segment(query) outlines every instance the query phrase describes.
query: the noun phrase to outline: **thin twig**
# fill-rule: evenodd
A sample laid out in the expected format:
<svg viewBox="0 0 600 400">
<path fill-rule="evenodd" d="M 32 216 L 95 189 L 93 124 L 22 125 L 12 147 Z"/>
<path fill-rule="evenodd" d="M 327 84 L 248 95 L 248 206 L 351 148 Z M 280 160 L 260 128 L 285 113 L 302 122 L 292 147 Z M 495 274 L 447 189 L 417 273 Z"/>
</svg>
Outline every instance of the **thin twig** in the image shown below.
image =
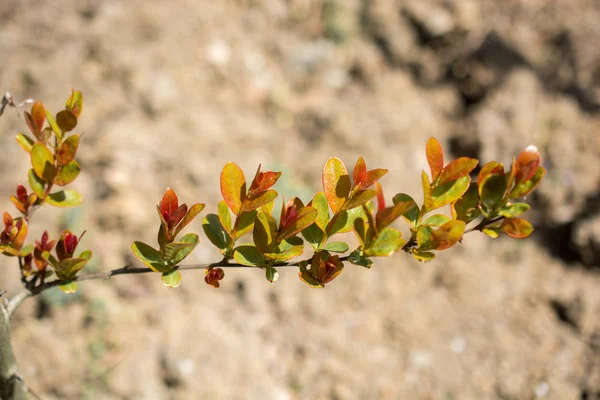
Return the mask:
<svg viewBox="0 0 600 400">
<path fill-rule="evenodd" d="M 6 106 L 8 106 L 16 108 L 24 106 L 24 105 L 33 103 L 35 101 L 32 99 L 27 99 L 25 100 L 20 103 L 15 103 L 11 93 L 6 91 L 0 103 L 0 115 L 1 117 L 3 113 Z"/>
</svg>

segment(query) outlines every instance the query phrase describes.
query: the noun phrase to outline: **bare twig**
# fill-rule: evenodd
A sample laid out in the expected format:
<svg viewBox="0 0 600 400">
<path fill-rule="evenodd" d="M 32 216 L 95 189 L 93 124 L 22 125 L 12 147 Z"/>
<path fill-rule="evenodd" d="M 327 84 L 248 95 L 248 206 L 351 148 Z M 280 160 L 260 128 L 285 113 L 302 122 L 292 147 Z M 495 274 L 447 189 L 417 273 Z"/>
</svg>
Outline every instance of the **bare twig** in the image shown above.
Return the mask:
<svg viewBox="0 0 600 400">
<path fill-rule="evenodd" d="M 6 91 L 0 103 L 0 117 L 3 114 L 5 107 L 9 106 L 11 107 L 18 108 L 24 106 L 24 105 L 33 103 L 35 101 L 32 99 L 27 99 L 19 103 L 15 103 L 11 93 Z"/>
</svg>

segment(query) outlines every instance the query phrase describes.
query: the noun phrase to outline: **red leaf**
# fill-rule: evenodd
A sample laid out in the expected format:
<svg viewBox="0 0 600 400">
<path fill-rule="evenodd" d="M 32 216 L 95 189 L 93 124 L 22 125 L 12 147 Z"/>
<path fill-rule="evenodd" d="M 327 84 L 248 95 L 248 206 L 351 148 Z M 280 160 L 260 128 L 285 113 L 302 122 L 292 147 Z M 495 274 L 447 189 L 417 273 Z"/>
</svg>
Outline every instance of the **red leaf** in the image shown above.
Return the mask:
<svg viewBox="0 0 600 400">
<path fill-rule="evenodd" d="M 170 215 L 178 208 L 178 198 L 175 192 L 171 188 L 167 188 L 159 205 L 160 211 L 164 218 L 168 220 Z"/>
<path fill-rule="evenodd" d="M 447 165 L 442 171 L 439 176 L 437 184 L 438 185 L 469 175 L 472 170 L 477 166 L 478 160 L 465 157 L 461 157 L 455 160 L 454 160 Z"/>
<path fill-rule="evenodd" d="M 254 197 L 264 192 L 273 186 L 277 181 L 281 175 L 281 172 L 275 172 L 271 171 L 261 172 L 261 165 L 259 164 L 256 174 L 249 189 L 248 193 L 248 197 Z"/>
<path fill-rule="evenodd" d="M 358 186 L 362 187 L 367 178 L 367 173 L 366 164 L 363 158 L 364 157 L 359 157 L 356 163 L 353 171 L 353 175 L 354 187 L 358 187 Z"/>
<path fill-rule="evenodd" d="M 516 184 L 530 180 L 536 173 L 541 163 L 541 156 L 536 146 L 530 145 L 524 150 L 520 153 L 517 159 L 516 164 Z"/>
<path fill-rule="evenodd" d="M 426 152 L 428 163 L 430 167 L 432 176 L 432 180 L 435 181 L 440 173 L 442 172 L 444 165 L 444 157 L 442 148 L 440 144 L 436 139 L 432 137 L 428 141 L 426 147 Z"/>
<path fill-rule="evenodd" d="M 377 211 L 385 209 L 386 204 L 383 192 L 381 185 L 377 182 L 376 181 L 375 188 L 377 195 Z"/>
</svg>

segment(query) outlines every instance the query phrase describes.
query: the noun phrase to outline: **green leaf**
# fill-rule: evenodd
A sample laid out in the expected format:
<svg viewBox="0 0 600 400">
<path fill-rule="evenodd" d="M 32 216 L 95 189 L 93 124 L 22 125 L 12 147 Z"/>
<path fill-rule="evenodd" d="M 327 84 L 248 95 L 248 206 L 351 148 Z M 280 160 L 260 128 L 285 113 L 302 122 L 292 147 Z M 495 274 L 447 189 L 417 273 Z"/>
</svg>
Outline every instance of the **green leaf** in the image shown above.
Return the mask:
<svg viewBox="0 0 600 400">
<path fill-rule="evenodd" d="M 40 199 L 44 199 L 45 195 L 45 182 L 40 178 L 36 175 L 33 169 L 30 169 L 28 173 L 29 183 L 32 190 Z"/>
<path fill-rule="evenodd" d="M 277 247 L 275 252 L 264 253 L 264 256 L 272 260 L 281 261 L 287 261 L 302 254 L 304 245 L 302 239 L 295 237 L 291 237 L 282 241 Z"/>
<path fill-rule="evenodd" d="M 238 217 L 236 221 L 235 228 L 233 234 L 234 240 L 236 240 L 253 229 L 255 220 L 257 215 L 257 211 L 247 212 L 241 213 Z"/>
<path fill-rule="evenodd" d="M 519 218 L 510 218 L 504 220 L 500 229 L 507 235 L 513 238 L 522 239 L 530 236 L 533 231 L 533 227 L 527 220 Z"/>
<path fill-rule="evenodd" d="M 56 171 L 54 164 L 54 157 L 46 145 L 40 142 L 36 142 L 32 148 L 31 155 L 31 162 L 33 169 L 38 177 L 42 179 L 46 182 L 51 182 L 54 178 Z"/>
<path fill-rule="evenodd" d="M 302 235 L 306 240 L 315 250 L 319 250 L 323 243 L 326 238 L 325 232 L 318 226 L 316 222 L 306 228 L 302 231 Z"/>
<path fill-rule="evenodd" d="M 228 207 L 225 201 L 221 200 L 218 204 L 217 209 L 217 214 L 220 222 L 222 226 L 227 232 L 231 232 L 232 228 L 232 224 L 230 212 Z"/>
<path fill-rule="evenodd" d="M 369 269 L 373 266 L 373 261 L 366 257 L 361 249 L 356 249 L 350 254 L 348 259 L 352 264 L 364 267 Z"/>
<path fill-rule="evenodd" d="M 266 261 L 262 254 L 258 250 L 254 245 L 247 244 L 239 246 L 234 250 L 233 257 L 237 263 L 250 266 L 255 266 L 266 265 Z"/>
<path fill-rule="evenodd" d="M 349 247 L 347 243 L 343 242 L 330 242 L 325 245 L 323 249 L 334 253 L 344 253 L 349 250 Z"/>
<path fill-rule="evenodd" d="M 366 256 L 378 256 L 380 257 L 389 256 L 402 247 L 406 242 L 402 238 L 402 233 L 395 229 L 391 228 L 386 228 L 381 231 L 369 248 L 362 250 Z"/>
<path fill-rule="evenodd" d="M 461 220 L 468 223 L 481 216 L 481 211 L 479 208 L 479 197 L 477 183 L 471 183 L 468 189 L 462 197 L 452 204 L 452 215 L 454 219 Z"/>
<path fill-rule="evenodd" d="M 33 147 L 35 143 L 35 141 L 27 135 L 23 134 L 24 133 L 19 133 L 16 137 L 16 139 L 19 144 L 23 149 L 29 153 L 31 153 Z"/>
<path fill-rule="evenodd" d="M 77 283 L 73 281 L 70 281 L 60 284 L 60 286 L 59 286 L 62 291 L 67 294 L 73 294 L 77 292 L 78 287 Z"/>
<path fill-rule="evenodd" d="M 181 240 L 178 242 L 171 243 L 166 245 L 165 250 L 165 254 L 167 257 L 167 264 L 171 267 L 178 265 L 182 261 L 192 252 L 199 242 L 199 238 L 197 234 L 193 233 L 190 233 L 183 236 Z"/>
<path fill-rule="evenodd" d="M 448 216 L 441 214 L 435 214 L 427 219 L 423 224 L 426 225 L 439 227 L 440 226 L 451 220 Z"/>
<path fill-rule="evenodd" d="M 417 242 L 420 251 L 435 249 L 436 245 L 433 230 L 430 226 L 424 225 L 420 225 L 417 230 Z"/>
<path fill-rule="evenodd" d="M 61 191 L 50 194 L 46 199 L 46 202 L 51 205 L 59 207 L 71 207 L 78 206 L 82 201 L 80 194 L 76 190 L 66 189 Z"/>
<path fill-rule="evenodd" d="M 271 189 L 266 191 L 255 197 L 251 198 L 245 198 L 241 206 L 241 211 L 246 212 L 255 210 L 272 201 L 279 195 L 276 191 Z"/>
<path fill-rule="evenodd" d="M 394 202 L 394 206 L 390 207 L 380 210 L 376 213 L 376 225 L 378 230 L 381 230 L 388 226 L 401 216 L 405 214 L 413 208 L 414 202 L 408 201 L 401 202 L 395 203 Z"/>
<path fill-rule="evenodd" d="M 67 101 L 66 104 L 65 108 L 70 111 L 71 111 L 78 119 L 82 111 L 83 103 L 83 97 L 81 92 L 79 91 L 73 91 L 71 95 Z"/>
<path fill-rule="evenodd" d="M 408 207 L 408 209 L 403 213 L 403 217 L 415 228 L 420 215 L 420 211 L 418 206 L 412 197 L 407 194 L 399 193 L 394 196 L 393 201 L 395 205 L 402 203 L 407 202 L 412 205 Z"/>
<path fill-rule="evenodd" d="M 259 212 L 255 221 L 253 235 L 253 240 L 256 247 L 262 254 L 273 252 L 277 245 L 277 227 L 276 222 L 272 216 L 263 212 Z"/>
<path fill-rule="evenodd" d="M 468 175 L 451 181 L 447 181 L 435 187 L 432 191 L 432 199 L 431 208 L 427 208 L 427 211 L 437 209 L 454 202 L 461 198 L 468 189 L 470 182 L 470 178 Z"/>
<path fill-rule="evenodd" d="M 496 237 L 497 239 L 499 235 L 497 229 L 489 228 L 486 228 L 482 229 L 482 232 L 489 237 L 495 239 Z"/>
<path fill-rule="evenodd" d="M 505 197 L 508 182 L 505 174 L 490 174 L 484 179 L 480 188 L 479 189 L 479 193 L 482 205 L 489 211 L 496 210 L 501 204 Z"/>
<path fill-rule="evenodd" d="M 376 191 L 371 189 L 365 189 L 367 190 L 362 190 L 354 194 L 344 205 L 342 210 L 349 210 L 361 206 L 377 195 Z"/>
<path fill-rule="evenodd" d="M 340 233 L 344 233 L 352 231 L 354 227 L 354 221 L 358 218 L 362 218 L 366 220 L 368 218 L 365 213 L 363 207 L 359 207 L 349 210 L 342 211 L 334 216 L 329 223 L 326 231 L 329 237 L 333 236 L 335 234 Z M 369 212 L 372 212 L 374 205 L 369 201 L 366 205 Z"/>
<path fill-rule="evenodd" d="M 325 196 L 332 210 L 336 214 L 341 211 L 344 204 L 348 198 L 350 192 L 351 186 L 350 178 L 347 169 L 341 160 L 332 156 L 327 161 L 323 169 L 322 180 Z"/>
<path fill-rule="evenodd" d="M 477 183 L 480 187 L 485 178 L 489 175 L 494 174 L 504 174 L 504 166 L 495 161 L 490 161 L 482 167 L 478 175 Z"/>
<path fill-rule="evenodd" d="M 173 270 L 175 271 L 167 272 L 163 273 L 161 277 L 162 283 L 163 281 L 164 286 L 171 288 L 175 288 L 179 286 L 181 282 L 181 275 L 179 271 L 177 270 Z"/>
<path fill-rule="evenodd" d="M 54 266 L 53 264 L 56 273 L 59 278 L 65 280 L 71 280 L 76 276 L 77 272 L 81 270 L 88 263 L 88 259 L 82 258 L 69 258 L 57 262 Z"/>
<path fill-rule="evenodd" d="M 435 181 L 443 169 L 444 165 L 444 156 L 442 148 L 439 142 L 435 138 L 431 137 L 428 141 L 426 147 L 426 154 L 429 166 L 431 171 L 432 179 Z"/>
<path fill-rule="evenodd" d="M 169 268 L 164 262 L 162 258 L 162 254 L 157 250 L 146 244 L 142 242 L 137 241 L 132 244 L 131 249 L 134 255 L 147 266 L 154 271 L 164 273 L 169 272 Z"/>
<path fill-rule="evenodd" d="M 243 172 L 239 166 L 232 162 L 227 162 L 223 168 L 220 178 L 220 186 L 222 195 L 224 200 L 235 215 L 239 215 L 241 211 L 242 201 L 246 195 L 246 184 Z"/>
<path fill-rule="evenodd" d="M 523 197 L 527 195 L 533 191 L 539 184 L 546 173 L 546 171 L 543 167 L 539 167 L 535 175 L 530 180 L 523 182 L 516 186 L 510 193 L 508 197 L 512 199 L 517 198 Z"/>
<path fill-rule="evenodd" d="M 57 137 L 58 139 L 62 139 L 62 132 L 60 129 L 51 113 L 47 110 L 45 110 L 46 118 L 53 131 Z"/>
<path fill-rule="evenodd" d="M 443 169 L 438 178 L 436 182 L 436 186 L 465 177 L 469 176 L 470 172 L 475 169 L 479 161 L 476 159 L 465 157 L 461 157 L 457 159 L 452 161 Z"/>
<path fill-rule="evenodd" d="M 71 162 L 74 158 L 77 152 L 80 140 L 80 134 L 74 134 L 65 139 L 60 146 L 56 154 L 56 159 L 59 165 L 65 165 Z"/>
<path fill-rule="evenodd" d="M 62 110 L 56 114 L 56 122 L 58 126 L 64 134 L 65 133 L 71 131 L 77 126 L 77 118 L 71 111 L 67 110 Z"/>
<path fill-rule="evenodd" d="M 428 262 L 434 259 L 435 258 L 435 254 L 430 252 L 422 251 L 413 251 L 412 254 L 415 259 L 420 262 Z"/>
<path fill-rule="evenodd" d="M 318 226 L 324 233 L 330 220 L 328 203 L 324 193 L 322 191 L 315 194 L 311 202 L 309 205 L 316 209 L 318 213 L 316 221 L 315 221 Z"/>
<path fill-rule="evenodd" d="M 178 224 L 173 232 L 173 238 L 175 238 L 189 223 L 193 221 L 196 217 L 205 207 L 205 205 L 200 203 L 196 203 L 189 208 L 186 213 L 182 220 Z"/>
<path fill-rule="evenodd" d="M 65 186 L 71 183 L 76 179 L 79 174 L 81 169 L 79 164 L 76 160 L 72 160 L 71 162 L 59 169 L 58 173 L 54 180 L 54 183 L 59 186 Z"/>
<path fill-rule="evenodd" d="M 203 229 L 208 239 L 218 248 L 224 252 L 228 250 L 232 242 L 230 235 L 227 232 L 222 225 L 221 222 L 216 214 L 208 214 L 202 221 Z"/>
<path fill-rule="evenodd" d="M 518 216 L 524 213 L 530 209 L 530 205 L 526 203 L 516 203 L 512 204 L 508 204 L 499 209 L 499 214 L 507 218 L 513 218 Z"/>
<path fill-rule="evenodd" d="M 277 270 L 275 268 L 271 267 L 266 267 L 265 271 L 265 275 L 267 280 L 272 283 L 278 280 L 279 276 L 279 274 Z"/>
<path fill-rule="evenodd" d="M 374 235 L 374 231 L 367 223 L 363 218 L 358 218 L 354 220 L 353 228 L 363 248 L 368 248 L 370 245 Z"/>
</svg>

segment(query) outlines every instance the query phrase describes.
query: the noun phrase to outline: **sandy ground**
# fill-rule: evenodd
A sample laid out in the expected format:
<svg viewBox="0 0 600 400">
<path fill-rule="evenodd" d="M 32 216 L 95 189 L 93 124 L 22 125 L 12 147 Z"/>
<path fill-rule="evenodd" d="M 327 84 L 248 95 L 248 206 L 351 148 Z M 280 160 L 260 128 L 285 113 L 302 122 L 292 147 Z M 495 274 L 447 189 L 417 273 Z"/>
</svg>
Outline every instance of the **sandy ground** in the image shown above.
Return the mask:
<svg viewBox="0 0 600 400">
<path fill-rule="evenodd" d="M 105 270 L 133 262 L 128 248 L 133 240 L 154 241 L 157 222 L 154 206 L 167 186 L 172 186 L 186 203 L 205 202 L 212 213 L 220 197 L 217 175 L 225 162 L 234 159 L 251 177 L 257 165 L 285 172 L 276 189 L 287 198 L 297 195 L 307 201 L 319 187 L 322 164 L 334 154 L 351 166 L 361 154 L 370 166 L 391 169 L 382 182 L 389 198 L 400 190 L 420 198 L 419 173 L 426 165 L 424 149 L 428 136 L 438 137 L 448 154 L 507 162 L 529 143 L 539 146 L 549 173 L 538 193 L 531 197 L 535 237 L 525 241 L 469 235 L 462 246 L 448 251 L 429 264 L 420 264 L 403 254 L 379 261 L 371 271 L 350 265 L 325 291 L 304 286 L 293 271 L 282 271 L 279 282 L 270 285 L 259 271 L 229 271 L 219 291 L 206 286 L 200 273 L 187 271 L 178 290 L 163 289 L 158 276 L 136 276 L 82 284 L 79 294 L 68 297 L 54 290 L 26 303 L 14 318 L 13 339 L 25 380 L 45 399 L 533 399 L 600 400 L 600 102 L 600 4 L 593 0 L 411 0 L 371 0 L 75 1 L 2 0 L 0 6 L 0 90 L 11 90 L 15 96 L 41 98 L 51 110 L 61 106 L 73 87 L 83 91 L 86 103 L 78 130 L 85 133 L 78 157 L 84 171 L 73 186 L 82 192 L 86 203 L 73 211 L 45 208 L 36 213 L 32 238 L 47 228 L 55 237 L 63 227 L 87 231 L 85 243 L 95 254 L 90 270 Z M 17 183 L 26 183 L 27 160 L 13 136 L 26 128 L 21 113 L 9 109 L 0 120 L 1 173 L 0 210 L 14 210 L 8 199 Z M 11 259 L 1 258 L 0 289 L 19 291 L 18 271 Z M 213 262 L 219 255 L 204 238 L 190 262 Z M 200 219 L 187 230 L 201 233 Z"/>
</svg>

